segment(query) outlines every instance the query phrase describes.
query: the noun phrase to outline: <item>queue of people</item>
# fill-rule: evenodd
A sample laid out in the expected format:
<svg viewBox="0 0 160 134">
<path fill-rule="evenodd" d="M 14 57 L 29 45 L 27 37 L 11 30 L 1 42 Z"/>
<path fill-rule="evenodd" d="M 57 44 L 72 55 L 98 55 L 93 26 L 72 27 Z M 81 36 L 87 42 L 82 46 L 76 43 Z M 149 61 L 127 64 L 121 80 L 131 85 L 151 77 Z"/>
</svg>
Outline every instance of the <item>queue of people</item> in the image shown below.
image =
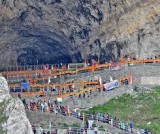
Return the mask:
<svg viewBox="0 0 160 134">
<path fill-rule="evenodd" d="M 38 101 L 36 101 L 33 99 L 28 103 L 26 103 L 24 99 L 23 102 L 25 106 L 26 109 L 30 111 L 41 112 L 45 112 L 49 113 L 60 114 L 66 116 L 71 116 L 78 119 L 85 121 L 86 121 L 85 127 L 88 129 L 91 129 L 94 121 L 98 121 L 109 124 L 110 126 L 118 128 L 124 131 L 133 133 L 135 129 L 132 121 L 126 122 L 121 121 L 120 119 L 111 115 L 107 113 L 108 114 L 98 113 L 94 113 L 86 114 L 79 111 L 81 110 L 78 109 L 70 110 L 69 106 L 64 106 L 58 105 L 58 102 L 51 102 L 50 100 L 46 101 L 42 101 L 40 98 Z M 148 134 L 150 133 L 146 130 L 141 131 L 141 133 L 139 134 Z"/>
<path fill-rule="evenodd" d="M 69 110 L 70 111 L 68 106 L 62 106 L 58 105 L 58 102 L 57 101 L 51 102 L 50 100 L 46 101 L 45 100 L 43 101 L 40 99 L 39 98 L 37 102 L 35 99 L 33 99 L 28 103 L 27 104 L 24 98 L 23 103 L 25 106 L 26 110 L 38 112 L 44 112 L 53 113 L 57 114 L 60 113 L 64 115 L 65 115 L 69 114 Z"/>
</svg>

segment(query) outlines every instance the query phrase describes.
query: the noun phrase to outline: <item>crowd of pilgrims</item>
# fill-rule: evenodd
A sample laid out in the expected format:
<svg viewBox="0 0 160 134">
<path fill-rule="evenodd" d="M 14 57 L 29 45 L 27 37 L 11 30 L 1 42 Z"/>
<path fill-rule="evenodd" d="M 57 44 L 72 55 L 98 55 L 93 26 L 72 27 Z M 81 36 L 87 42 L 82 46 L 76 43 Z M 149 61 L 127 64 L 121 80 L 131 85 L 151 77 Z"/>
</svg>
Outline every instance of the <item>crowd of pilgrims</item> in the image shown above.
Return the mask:
<svg viewBox="0 0 160 134">
<path fill-rule="evenodd" d="M 122 129 L 128 131 L 129 129 L 132 130 L 133 126 L 132 122 L 126 124 L 122 122 L 117 118 L 112 116 L 109 114 L 105 114 L 97 113 L 99 114 L 91 113 L 93 114 L 83 115 L 80 111 L 76 109 L 70 110 L 69 106 L 64 106 L 58 105 L 58 103 L 56 100 L 54 103 L 49 100 L 47 101 L 43 101 L 40 99 L 36 101 L 37 100 L 33 99 L 28 103 L 27 104 L 25 100 L 23 100 L 23 104 L 24 103 L 26 109 L 30 111 L 43 112 L 47 112 L 51 113 L 60 114 L 67 116 L 71 116 L 70 115 L 76 118 L 78 118 L 82 120 L 85 118 L 86 121 L 93 120 L 97 120 L 102 122 L 107 123 L 111 125 Z M 87 123 L 86 124 L 87 126 Z"/>
<path fill-rule="evenodd" d="M 59 103 L 57 101 L 51 102 L 50 100 L 46 101 L 45 100 L 43 101 L 40 99 L 37 100 L 37 101 L 34 99 L 30 100 L 29 104 L 28 102 L 27 104 L 24 98 L 23 100 L 23 103 L 25 107 L 26 110 L 32 111 L 47 112 L 54 112 L 55 114 L 62 113 L 62 112 L 66 114 L 67 116 L 68 112 L 68 108 L 69 110 L 68 106 L 65 106 L 65 107 L 57 104 Z"/>
</svg>

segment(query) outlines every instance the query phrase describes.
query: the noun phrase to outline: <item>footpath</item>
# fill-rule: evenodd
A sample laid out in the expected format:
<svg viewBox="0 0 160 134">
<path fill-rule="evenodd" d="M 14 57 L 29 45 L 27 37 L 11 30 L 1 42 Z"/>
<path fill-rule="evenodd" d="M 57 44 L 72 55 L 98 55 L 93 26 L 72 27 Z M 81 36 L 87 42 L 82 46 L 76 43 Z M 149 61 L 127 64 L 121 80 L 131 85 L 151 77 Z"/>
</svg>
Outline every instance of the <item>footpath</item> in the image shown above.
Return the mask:
<svg viewBox="0 0 160 134">
<path fill-rule="evenodd" d="M 79 98 L 78 96 L 74 96 L 71 98 L 67 98 L 63 100 L 65 101 L 61 104 L 65 106 L 68 105 L 69 105 L 71 109 L 78 108 L 87 109 L 98 105 L 103 104 L 109 100 L 115 97 L 120 96 L 126 93 L 130 94 L 134 94 L 134 93 L 133 89 L 131 85 L 127 86 L 125 85 L 124 85 L 120 86 L 120 87 L 113 90 L 108 91 L 104 91 L 100 93 L 99 93 L 97 89 L 96 91 L 91 94 L 93 95 L 89 95 L 89 98 L 88 96 L 89 92 L 84 99 L 83 97 Z"/>
<path fill-rule="evenodd" d="M 110 99 L 111 99 L 117 96 L 120 96 L 126 93 L 134 94 L 134 92 L 127 86 L 122 86 L 119 88 L 117 88 L 113 90 L 106 92 L 106 91 L 99 93 L 93 93 L 88 99 L 86 95 L 86 98 L 78 98 L 77 96 L 73 96 L 73 98 L 68 98 L 67 101 L 66 99 L 62 105 L 69 105 L 71 109 L 77 108 L 81 108 L 86 109 L 90 108 L 99 104 L 103 104 L 104 103 Z M 51 113 L 45 113 L 39 112 L 27 111 L 27 115 L 30 121 L 34 124 L 48 124 L 48 121 L 50 121 L 54 123 L 55 124 L 74 124 L 76 123 L 80 125 L 83 124 L 83 121 L 78 119 L 71 116 L 72 117 L 64 116 L 59 114 Z M 101 126 L 107 130 L 109 130 L 109 132 L 114 133 L 124 134 L 125 133 L 123 132 L 128 133 L 130 132 L 126 132 L 110 125 L 109 124 L 98 121 L 95 121 L 95 124 L 100 127 Z M 97 94 L 97 96 L 94 95 Z M 57 127 L 59 127 L 58 125 Z"/>
<path fill-rule="evenodd" d="M 49 119 L 52 123 L 53 126 L 57 128 L 61 128 L 62 126 L 60 125 L 66 124 L 77 124 L 82 125 L 84 122 L 82 120 L 75 118 L 71 116 L 72 117 L 64 116 L 59 114 L 55 115 L 54 113 L 44 113 L 38 112 L 36 113 L 31 111 L 27 111 L 27 116 L 29 120 L 33 120 L 32 119 L 34 116 L 34 121 L 33 125 L 34 124 L 37 126 L 41 125 L 39 124 L 43 124 L 44 128 L 48 128 L 49 124 Z M 126 132 L 118 128 L 112 126 L 106 123 L 103 123 L 99 121 L 95 121 L 94 123 L 95 123 L 97 127 L 102 127 L 103 125 L 103 128 L 107 131 L 105 132 L 109 132 L 109 134 L 130 134 L 130 132 Z M 66 130 L 67 129 L 58 129 L 58 133 L 56 134 L 65 134 Z M 59 126 L 57 126 L 54 124 L 59 124 Z M 104 134 L 104 132 L 102 133 Z M 76 132 L 75 134 L 77 134 Z M 61 121 L 61 124 L 60 123 Z"/>
</svg>

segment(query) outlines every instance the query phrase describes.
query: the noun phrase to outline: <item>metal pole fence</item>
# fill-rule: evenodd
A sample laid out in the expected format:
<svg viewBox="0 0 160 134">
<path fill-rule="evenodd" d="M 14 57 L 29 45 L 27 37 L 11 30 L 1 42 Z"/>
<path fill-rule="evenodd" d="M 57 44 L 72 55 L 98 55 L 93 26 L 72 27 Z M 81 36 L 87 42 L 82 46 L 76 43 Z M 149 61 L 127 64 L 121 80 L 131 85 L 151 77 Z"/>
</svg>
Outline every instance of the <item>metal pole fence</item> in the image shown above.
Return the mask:
<svg viewBox="0 0 160 134">
<path fill-rule="evenodd" d="M 129 132 L 136 133 L 140 131 L 141 130 L 133 128 L 133 123 L 131 121 L 130 123 L 124 122 L 109 114 L 104 115 L 103 113 L 92 114 L 88 113 L 89 114 L 78 112 L 80 113 L 76 112 L 72 112 L 72 115 L 71 116 L 75 118 L 79 119 L 83 121 L 83 128 L 86 128 L 85 122 L 89 120 L 92 120 L 100 122 L 106 123 L 112 126 L 113 127 L 119 128 L 120 129 L 124 131 L 124 133 Z M 65 116 L 69 116 L 69 113 L 67 113 L 67 109 L 66 111 L 64 107 L 59 108 L 61 109 L 57 109 L 58 113 Z M 68 132 L 68 134 L 76 134 L 76 130 L 77 132 L 77 134 L 81 134 L 81 130 L 69 129 Z M 88 133 L 89 134 L 89 132 L 94 132 L 88 128 Z M 49 112 L 55 112 L 51 109 L 48 110 L 50 110 Z M 47 112 L 44 108 L 43 110 L 45 112 Z M 35 109 L 31 106 L 32 107 L 31 110 Z M 39 109 L 38 107 L 37 109 Z M 132 123 L 132 125 L 130 124 Z M 51 128 L 50 129 L 51 131 Z"/>
</svg>

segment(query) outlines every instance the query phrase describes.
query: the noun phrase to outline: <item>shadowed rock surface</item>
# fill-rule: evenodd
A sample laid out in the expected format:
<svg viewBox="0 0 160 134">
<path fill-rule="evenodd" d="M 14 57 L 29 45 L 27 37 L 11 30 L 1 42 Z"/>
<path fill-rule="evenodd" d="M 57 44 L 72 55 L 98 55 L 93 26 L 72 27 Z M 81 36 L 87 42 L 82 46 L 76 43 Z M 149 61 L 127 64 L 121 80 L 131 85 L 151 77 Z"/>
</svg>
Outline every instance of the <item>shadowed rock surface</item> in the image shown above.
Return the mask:
<svg viewBox="0 0 160 134">
<path fill-rule="evenodd" d="M 39 64 L 46 63 L 55 63 L 80 62 L 89 57 L 99 57 L 101 62 L 105 62 L 111 60 L 117 60 L 121 54 L 126 55 L 132 55 L 137 58 L 152 58 L 160 54 L 160 4 L 159 0 L 92 0 L 21 0 L 0 0 L 0 59 L 1 69 L 7 65 L 15 65 L 17 61 L 19 65 L 36 64 L 38 59 Z"/>
<path fill-rule="evenodd" d="M 33 134 L 31 125 L 26 115 L 26 114 L 23 103 L 18 98 L 14 98 L 10 96 L 7 82 L 6 81 L 3 77 L 0 76 L 0 134 Z"/>
</svg>

